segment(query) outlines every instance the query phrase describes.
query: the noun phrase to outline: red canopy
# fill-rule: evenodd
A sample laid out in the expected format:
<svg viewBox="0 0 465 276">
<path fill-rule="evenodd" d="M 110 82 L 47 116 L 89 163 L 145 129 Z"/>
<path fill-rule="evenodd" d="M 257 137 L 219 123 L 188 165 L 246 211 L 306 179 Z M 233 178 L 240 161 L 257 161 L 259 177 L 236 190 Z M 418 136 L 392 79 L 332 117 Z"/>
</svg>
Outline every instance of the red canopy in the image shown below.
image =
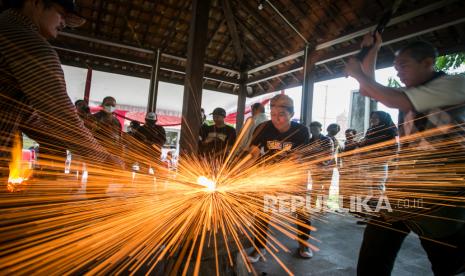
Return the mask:
<svg viewBox="0 0 465 276">
<path fill-rule="evenodd" d="M 174 126 L 181 125 L 181 117 L 171 115 L 167 115 L 157 114 L 157 125 L 166 126 Z M 138 121 L 142 123 L 146 122 L 145 121 L 146 112 L 127 112 L 126 115 L 126 119 Z"/>
<path fill-rule="evenodd" d="M 115 113 L 122 126 L 124 125 L 124 120 L 128 120 L 137 121 L 142 123 L 146 122 L 145 121 L 146 112 L 134 111 L 121 110 L 117 110 L 113 113 Z M 181 117 L 177 116 L 169 115 L 157 114 L 157 124 L 163 126 L 176 126 L 181 125 Z M 229 124 L 236 124 L 237 112 L 229 113 L 225 118 L 225 122 Z M 91 113 L 96 113 L 103 108 L 98 106 L 96 107 L 90 107 Z M 245 110 L 244 115 L 250 114 L 251 110 L 250 104 Z M 261 102 L 264 106 L 270 101 L 269 97 Z"/>
</svg>

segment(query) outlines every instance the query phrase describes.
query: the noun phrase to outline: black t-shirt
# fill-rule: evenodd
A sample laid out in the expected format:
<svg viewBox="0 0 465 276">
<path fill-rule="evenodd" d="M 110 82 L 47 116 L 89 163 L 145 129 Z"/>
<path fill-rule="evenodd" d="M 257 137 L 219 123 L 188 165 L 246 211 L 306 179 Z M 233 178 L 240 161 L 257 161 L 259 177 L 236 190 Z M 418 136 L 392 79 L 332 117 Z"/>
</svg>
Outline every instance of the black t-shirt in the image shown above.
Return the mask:
<svg viewBox="0 0 465 276">
<path fill-rule="evenodd" d="M 94 118 L 96 122 L 95 137 L 99 140 L 105 143 L 112 143 L 118 141 L 121 134 L 121 125 L 118 119 L 113 115 L 110 116 L 109 114 L 102 110 L 101 110 L 93 115 L 93 119 Z"/>
<path fill-rule="evenodd" d="M 226 125 L 223 127 L 218 127 L 214 125 L 209 126 L 202 126 L 201 133 L 200 132 L 201 138 L 201 142 L 200 152 L 204 154 L 209 154 L 207 153 L 216 154 L 222 154 L 227 147 L 232 147 L 236 139 L 236 132 L 234 128 L 230 126 Z M 209 138 L 213 138 L 211 142 L 205 144 L 203 141 L 205 141 Z"/>
<path fill-rule="evenodd" d="M 262 158 L 265 158 L 271 156 L 280 152 L 273 161 L 278 161 L 285 157 L 294 150 L 299 147 L 302 147 L 308 144 L 309 138 L 308 128 L 301 124 L 292 121 L 289 130 L 283 133 L 279 132 L 273 125 L 272 121 L 267 121 L 257 126 L 254 132 L 251 144 L 258 147 L 264 151 Z"/>
<path fill-rule="evenodd" d="M 134 135 L 136 139 L 143 142 L 149 146 L 156 145 L 161 148 L 166 141 L 166 133 L 163 127 L 158 125 L 154 125 L 150 126 L 148 125 L 144 125 L 140 127 L 139 127 Z"/>
</svg>

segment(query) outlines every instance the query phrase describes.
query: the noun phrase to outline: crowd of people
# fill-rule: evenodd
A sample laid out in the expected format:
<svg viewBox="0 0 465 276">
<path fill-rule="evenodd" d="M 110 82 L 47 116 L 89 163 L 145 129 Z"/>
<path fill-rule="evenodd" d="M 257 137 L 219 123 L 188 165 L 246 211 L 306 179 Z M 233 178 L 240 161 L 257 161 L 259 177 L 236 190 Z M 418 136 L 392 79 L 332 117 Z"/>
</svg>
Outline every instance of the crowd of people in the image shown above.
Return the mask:
<svg viewBox="0 0 465 276">
<path fill-rule="evenodd" d="M 119 119 L 125 120 L 127 118 L 119 117 L 116 112 L 116 98 L 107 95 L 102 101 L 100 110 L 92 115 L 87 104 L 84 100 L 78 100 L 74 103 L 78 114 L 83 121 L 85 126 L 93 133 L 96 138 L 105 148 L 109 152 L 122 157 L 128 165 L 137 172 L 146 173 L 152 173 L 157 161 L 161 159 L 163 146 L 166 142 L 166 132 L 163 126 L 157 125 L 157 115 L 154 111 L 146 113 L 145 121 L 142 125 L 140 121 L 131 120 L 126 132 L 124 132 L 121 123 Z M 164 161 L 168 160 L 165 157 Z"/>
<path fill-rule="evenodd" d="M 258 104 L 252 105 L 252 114 L 239 148 L 254 161 L 279 162 L 293 154 L 301 154 L 300 148 L 307 147 L 307 154 L 316 158 L 312 174 L 312 205 L 317 203 L 316 195 L 328 195 L 334 169 L 340 172 L 340 193 L 353 193 L 354 186 L 349 184 L 360 180 L 353 168 L 362 169 L 366 184 L 372 193 L 382 193 L 388 188 L 390 163 L 406 149 L 426 152 L 422 158 L 432 158 L 437 152 L 430 140 L 422 138 L 418 143 L 399 144 L 399 137 L 446 126 L 461 126 L 465 119 L 465 78 L 461 76 L 449 76 L 433 69 L 437 52 L 429 43 L 416 42 L 401 49 L 396 55 L 394 65 L 405 87 L 397 90 L 375 82 L 374 75 L 377 53 L 381 46 L 381 35 L 364 37 L 363 45 L 372 47 L 363 62 L 351 58 L 346 65 L 346 72 L 359 82 L 361 93 L 401 112 L 401 123 L 397 126 L 386 112 L 375 111 L 370 114 L 370 127 L 361 139 L 354 128 L 345 130 L 346 139 L 343 146 L 335 137 L 341 130 L 337 124 L 328 125 L 326 136 L 322 134 L 322 124 L 315 121 L 306 126 L 293 121 L 294 104 L 291 98 L 283 94 L 277 95 L 270 100 L 270 121 L 266 118 L 264 105 Z M 73 106 L 67 94 L 63 72 L 57 55 L 46 39 L 55 38 L 64 26 L 77 26 L 84 22 L 76 15 L 73 1 L 22 0 L 12 2 L 11 8 L 0 14 L 0 175 L 7 175 L 9 155 L 15 133 L 21 131 L 40 144 L 40 155 L 56 160 L 65 159 L 67 149 L 81 158 L 83 162 L 106 164 L 123 168 L 127 162 L 137 163 L 143 172 L 148 171 L 160 160 L 162 146 L 166 141 L 165 129 L 157 124 L 157 113 L 147 112 L 144 125 L 132 121 L 127 132 L 123 132 L 120 121 L 114 112 L 117 105 L 116 99 L 110 96 L 103 98 L 100 111 L 92 115 L 86 101 L 80 100 Z M 387 219 L 383 217 L 368 218 L 358 262 L 358 275 L 389 275 L 403 240 L 410 231 L 417 233 L 437 275 L 450 275 L 465 271 L 465 207 L 446 205 L 423 215 Z M 206 125 L 203 111 L 198 144 L 199 156 L 220 160 L 230 153 L 237 139 L 235 129 L 225 123 L 226 111 L 219 106 L 212 111 L 214 125 Z M 261 225 L 259 233 L 255 233 L 255 249 L 249 256 L 249 262 L 256 262 L 263 256 L 269 222 L 262 219 L 255 222 Z M 309 237 L 310 229 L 299 224 L 298 254 L 301 258 L 311 258 L 314 254 L 304 241 Z M 453 165 L 465 162 L 460 154 L 452 160 L 445 159 L 440 166 L 450 166 L 458 177 L 463 177 L 465 172 L 462 167 Z M 463 145 L 463 130 L 442 133 L 455 144 Z M 461 181 L 446 194 L 463 200 L 465 187 Z M 301 213 L 299 219 L 310 227 L 310 214 Z M 388 229 L 380 223 L 391 223 Z M 431 217 L 446 217 L 444 221 Z M 357 154 L 344 154 L 359 150 Z M 374 147 L 378 144 L 383 144 L 382 148 Z M 374 154 L 378 160 L 372 163 Z"/>
</svg>

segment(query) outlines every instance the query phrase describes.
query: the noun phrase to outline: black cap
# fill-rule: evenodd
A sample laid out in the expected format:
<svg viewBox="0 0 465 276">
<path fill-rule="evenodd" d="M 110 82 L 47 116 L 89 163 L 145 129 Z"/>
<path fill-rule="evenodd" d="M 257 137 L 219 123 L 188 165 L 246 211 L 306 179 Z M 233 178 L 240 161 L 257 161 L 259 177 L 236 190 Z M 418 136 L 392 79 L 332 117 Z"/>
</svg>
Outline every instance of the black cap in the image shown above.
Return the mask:
<svg viewBox="0 0 465 276">
<path fill-rule="evenodd" d="M 215 108 L 213 112 L 212 111 L 211 115 L 219 115 L 225 117 L 226 117 L 226 113 L 225 109 L 218 107 L 219 108 Z"/>
<path fill-rule="evenodd" d="M 251 107 L 252 110 L 254 110 L 258 108 L 263 104 L 260 103 L 254 103 Z"/>
</svg>

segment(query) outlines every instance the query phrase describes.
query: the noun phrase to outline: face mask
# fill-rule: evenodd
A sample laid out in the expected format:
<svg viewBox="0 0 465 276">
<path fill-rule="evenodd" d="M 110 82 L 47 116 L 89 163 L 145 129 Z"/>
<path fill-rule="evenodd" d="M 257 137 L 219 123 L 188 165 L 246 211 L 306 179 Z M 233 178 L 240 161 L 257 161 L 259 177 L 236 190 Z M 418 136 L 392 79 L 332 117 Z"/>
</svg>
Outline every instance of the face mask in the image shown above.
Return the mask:
<svg viewBox="0 0 465 276">
<path fill-rule="evenodd" d="M 103 106 L 104 110 L 109 113 L 113 113 L 116 109 L 115 107 L 107 105 Z"/>
</svg>

